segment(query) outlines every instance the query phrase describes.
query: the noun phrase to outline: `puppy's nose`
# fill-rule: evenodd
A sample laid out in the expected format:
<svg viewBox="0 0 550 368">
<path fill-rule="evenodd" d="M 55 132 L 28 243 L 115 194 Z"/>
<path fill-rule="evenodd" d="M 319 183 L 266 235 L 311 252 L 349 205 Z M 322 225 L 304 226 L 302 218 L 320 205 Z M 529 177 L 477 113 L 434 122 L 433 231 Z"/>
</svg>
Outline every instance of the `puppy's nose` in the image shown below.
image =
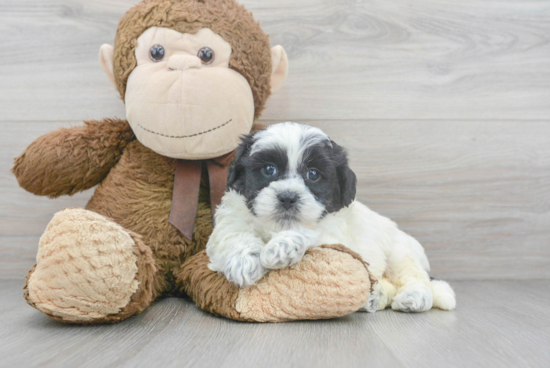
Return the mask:
<svg viewBox="0 0 550 368">
<path fill-rule="evenodd" d="M 281 205 L 287 210 L 291 208 L 296 204 L 298 197 L 296 193 L 284 193 L 277 196 L 279 200 Z"/>
</svg>

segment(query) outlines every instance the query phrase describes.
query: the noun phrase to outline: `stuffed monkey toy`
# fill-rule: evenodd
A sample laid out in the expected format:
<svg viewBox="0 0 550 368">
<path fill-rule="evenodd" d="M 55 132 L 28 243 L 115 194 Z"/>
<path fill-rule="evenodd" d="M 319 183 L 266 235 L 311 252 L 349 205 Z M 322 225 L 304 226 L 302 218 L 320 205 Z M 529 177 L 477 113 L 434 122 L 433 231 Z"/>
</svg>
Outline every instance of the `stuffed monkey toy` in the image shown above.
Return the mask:
<svg viewBox="0 0 550 368">
<path fill-rule="evenodd" d="M 24 295 L 29 304 L 53 319 L 69 323 L 85 324 L 117 322 L 139 313 L 161 296 L 190 296 L 200 308 L 215 314 L 244 321 L 280 321 L 337 317 L 356 311 L 367 302 L 373 281 L 365 264 L 358 255 L 340 245 L 328 245 L 310 250 L 301 262 L 291 267 L 270 272 L 255 286 L 241 289 L 207 268 L 208 260 L 204 250 L 213 226 L 213 213 L 225 190 L 228 166 L 241 135 L 256 129 L 254 122 L 260 115 L 271 92 L 280 88 L 287 76 L 288 60 L 281 45 L 270 48 L 268 38 L 247 10 L 233 0 L 144 0 L 127 12 L 119 23 L 114 46 L 103 45 L 100 50 L 100 61 L 108 77 L 118 90 L 126 108 L 126 120 L 116 118 L 84 122 L 84 126 L 61 129 L 38 138 L 15 161 L 13 171 L 21 187 L 32 193 L 53 198 L 72 194 L 97 186 L 86 208 L 69 208 L 55 214 L 40 240 L 36 264 L 27 275 Z"/>
</svg>

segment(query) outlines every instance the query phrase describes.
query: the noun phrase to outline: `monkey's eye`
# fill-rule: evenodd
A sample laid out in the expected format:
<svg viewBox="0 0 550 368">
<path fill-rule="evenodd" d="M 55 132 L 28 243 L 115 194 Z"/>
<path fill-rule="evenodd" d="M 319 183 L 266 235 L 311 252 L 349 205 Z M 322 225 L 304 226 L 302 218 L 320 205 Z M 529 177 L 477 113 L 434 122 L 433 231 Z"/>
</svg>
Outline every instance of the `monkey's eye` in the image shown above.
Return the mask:
<svg viewBox="0 0 550 368">
<path fill-rule="evenodd" d="M 164 59 L 165 55 L 165 50 L 163 46 L 158 44 L 155 45 L 150 48 L 150 57 L 154 62 L 158 62 Z"/>
<path fill-rule="evenodd" d="M 202 47 L 198 52 L 197 56 L 200 58 L 202 63 L 206 65 L 211 64 L 214 60 L 214 52 L 211 48 L 207 47 Z"/>
<path fill-rule="evenodd" d="M 320 179 L 320 175 L 316 170 L 312 169 L 308 171 L 307 175 L 307 179 L 313 182 L 315 182 L 319 180 Z"/>
<path fill-rule="evenodd" d="M 261 171 L 264 176 L 268 177 L 272 177 L 277 175 L 278 171 L 275 165 L 270 164 L 263 167 Z"/>
</svg>

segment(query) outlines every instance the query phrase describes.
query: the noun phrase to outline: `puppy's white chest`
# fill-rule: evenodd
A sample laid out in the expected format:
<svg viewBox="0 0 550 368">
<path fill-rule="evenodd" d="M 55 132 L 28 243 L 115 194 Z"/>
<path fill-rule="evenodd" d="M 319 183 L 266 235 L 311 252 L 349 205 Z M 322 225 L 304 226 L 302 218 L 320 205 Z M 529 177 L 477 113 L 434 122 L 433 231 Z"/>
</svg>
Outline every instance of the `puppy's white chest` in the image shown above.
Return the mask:
<svg viewBox="0 0 550 368">
<path fill-rule="evenodd" d="M 331 221 L 322 221 L 319 225 L 317 230 L 319 235 L 318 238 L 319 245 L 328 244 L 341 244 L 351 248 L 353 245 L 353 239 L 351 235 L 350 237 L 348 224 L 343 221 L 339 219 L 331 219 Z"/>
</svg>

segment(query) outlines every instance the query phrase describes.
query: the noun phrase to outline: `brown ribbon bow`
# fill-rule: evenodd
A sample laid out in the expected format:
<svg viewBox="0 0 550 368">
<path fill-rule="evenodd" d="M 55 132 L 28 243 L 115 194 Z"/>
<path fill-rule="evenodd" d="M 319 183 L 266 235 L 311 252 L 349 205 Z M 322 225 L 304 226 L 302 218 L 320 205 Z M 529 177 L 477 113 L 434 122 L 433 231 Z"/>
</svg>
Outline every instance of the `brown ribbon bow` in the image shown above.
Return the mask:
<svg viewBox="0 0 550 368">
<path fill-rule="evenodd" d="M 217 158 L 206 160 L 186 160 L 180 159 L 176 160 L 176 166 L 171 209 L 169 218 L 169 222 L 179 230 L 187 239 L 191 240 L 192 238 L 198 208 L 202 163 L 206 161 L 209 178 L 210 194 L 210 198 L 213 223 L 216 207 L 221 203 L 221 199 L 225 192 L 227 181 L 228 169 L 235 152 L 233 152 Z"/>
</svg>

